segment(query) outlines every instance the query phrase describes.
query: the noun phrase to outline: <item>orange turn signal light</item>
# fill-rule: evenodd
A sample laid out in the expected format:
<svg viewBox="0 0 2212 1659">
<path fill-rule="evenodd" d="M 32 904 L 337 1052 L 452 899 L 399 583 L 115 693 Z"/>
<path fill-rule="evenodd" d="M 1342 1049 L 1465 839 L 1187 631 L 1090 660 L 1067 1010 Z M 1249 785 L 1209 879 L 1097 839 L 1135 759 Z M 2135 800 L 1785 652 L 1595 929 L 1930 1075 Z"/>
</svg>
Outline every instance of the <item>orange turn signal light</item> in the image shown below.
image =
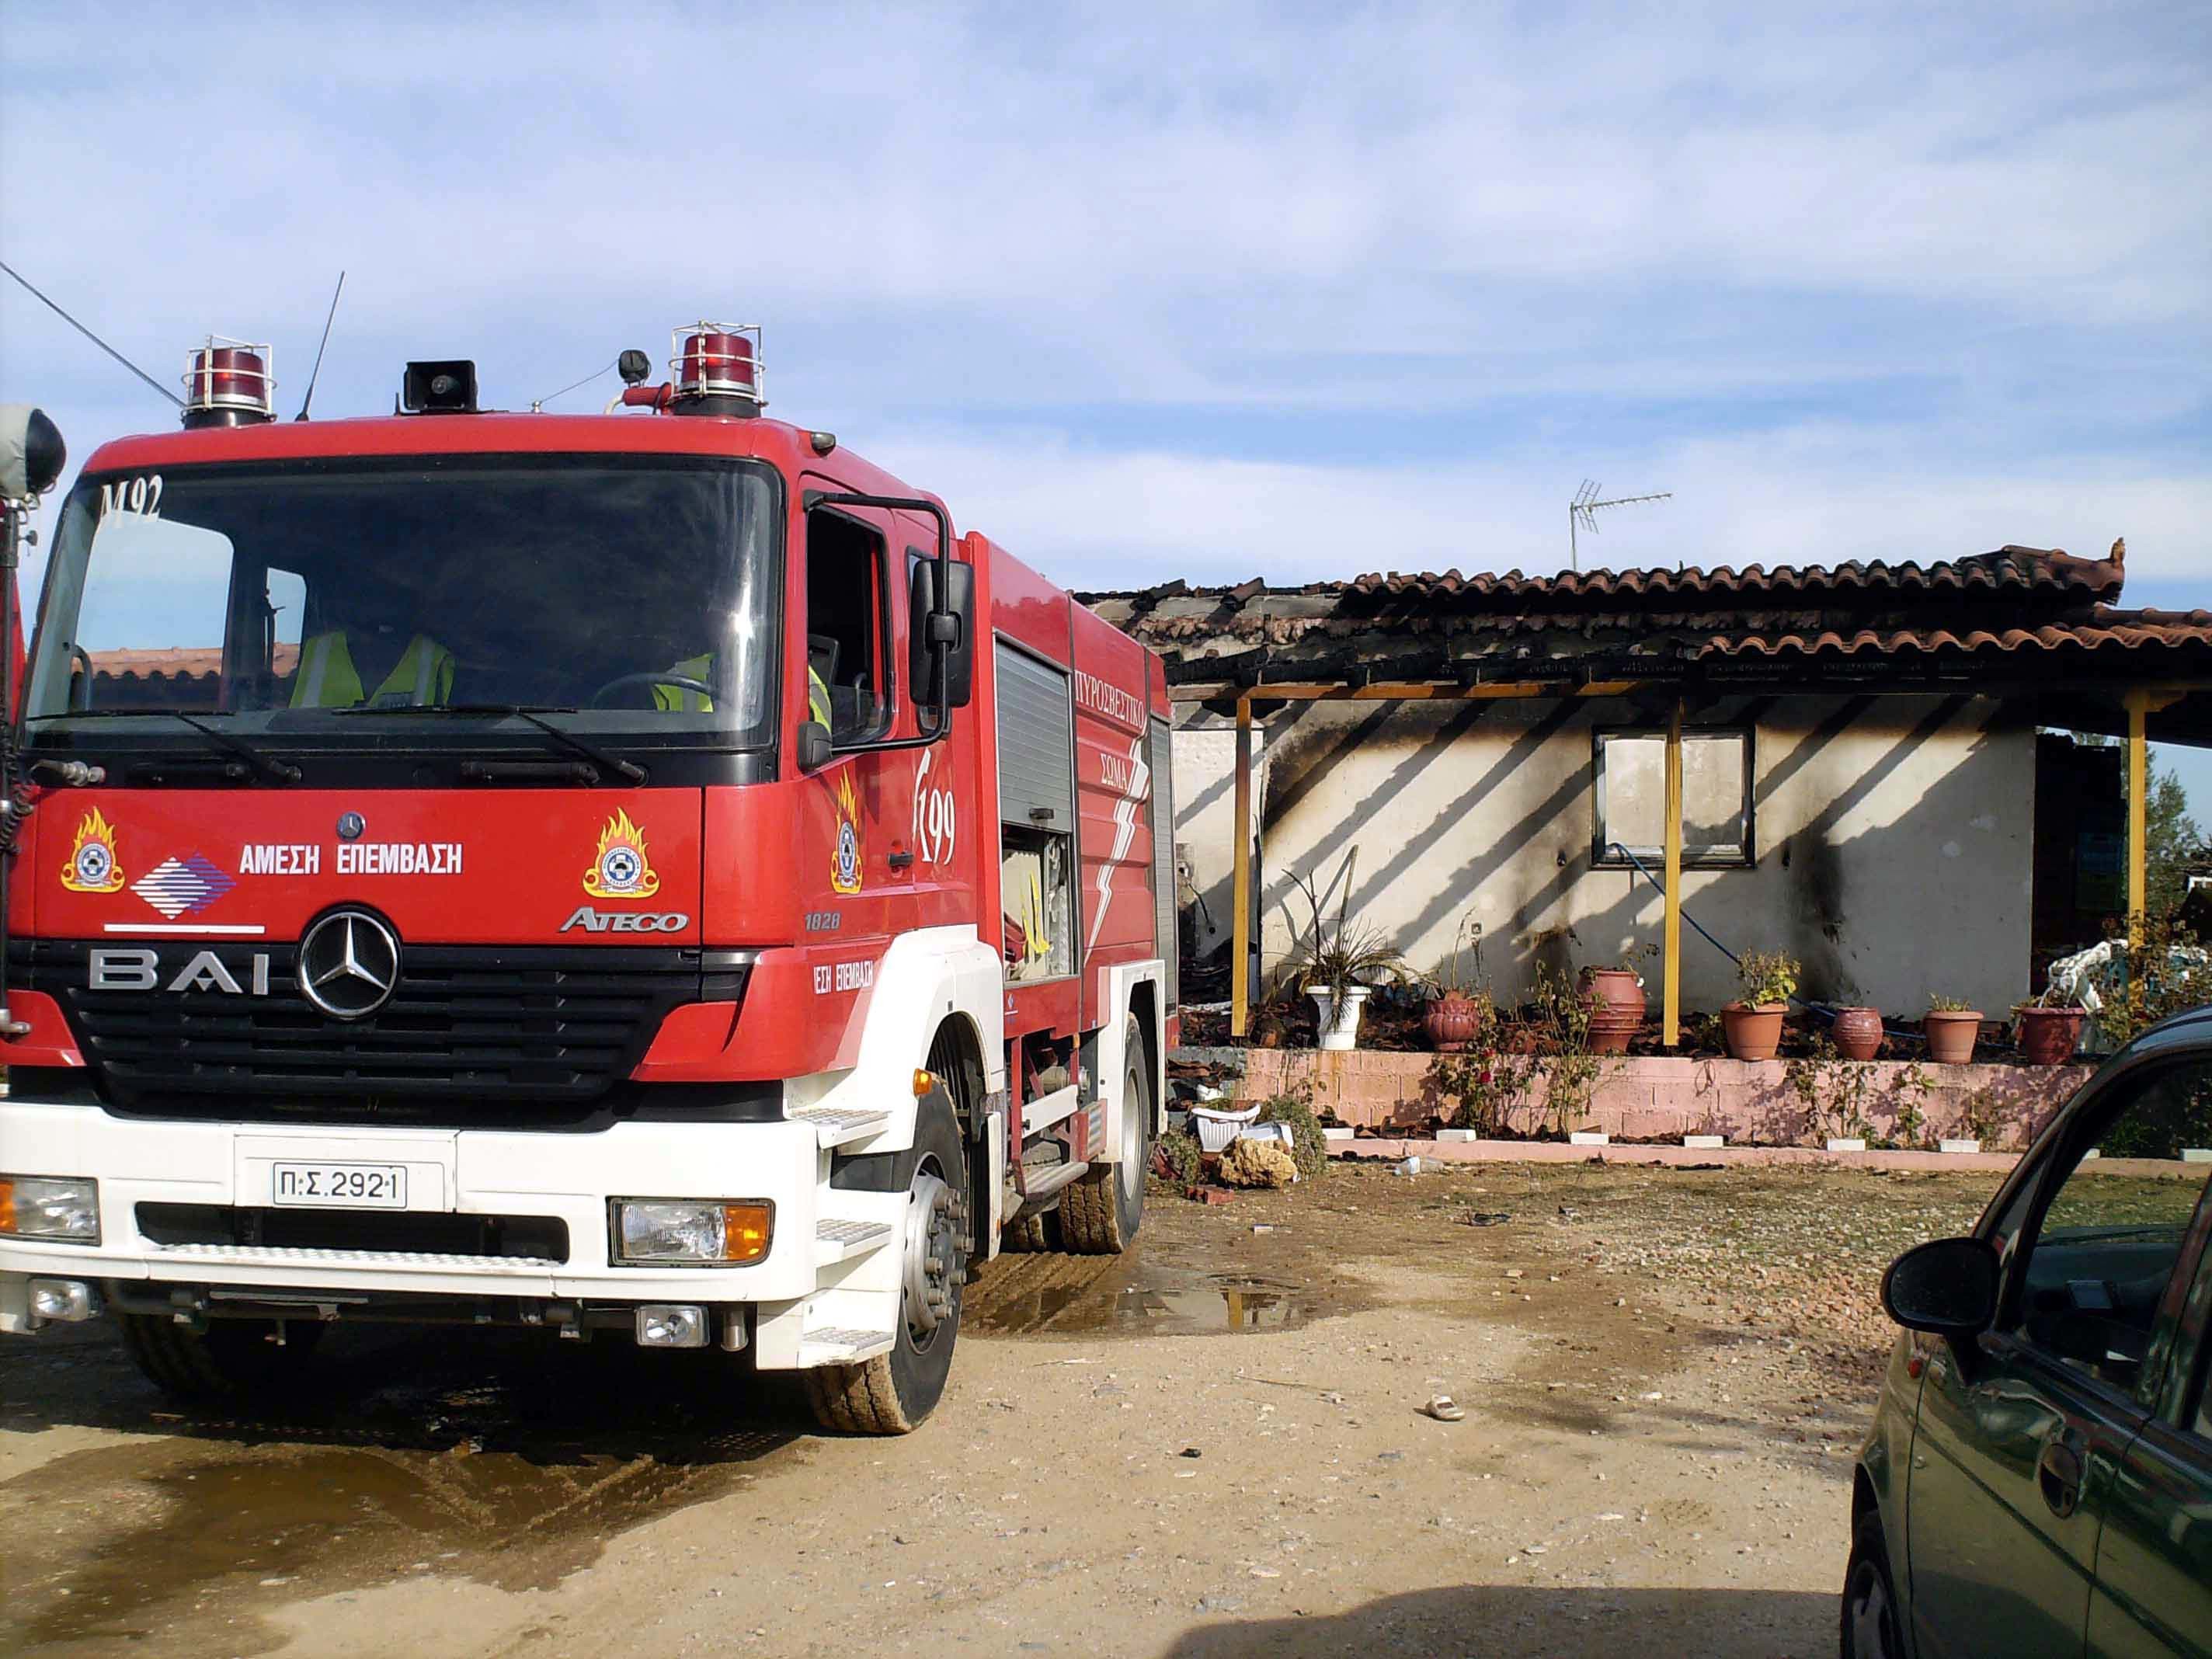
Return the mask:
<svg viewBox="0 0 2212 1659">
<path fill-rule="evenodd" d="M 926 1069 L 917 1068 L 913 1074 L 913 1093 L 917 1099 L 927 1097 L 936 1085 L 936 1079 L 933 1073 Z"/>
<path fill-rule="evenodd" d="M 772 1235 L 773 1206 L 766 1203 L 750 1202 L 724 1204 L 724 1261 L 733 1263 L 750 1263 L 764 1258 L 769 1252 Z"/>
</svg>

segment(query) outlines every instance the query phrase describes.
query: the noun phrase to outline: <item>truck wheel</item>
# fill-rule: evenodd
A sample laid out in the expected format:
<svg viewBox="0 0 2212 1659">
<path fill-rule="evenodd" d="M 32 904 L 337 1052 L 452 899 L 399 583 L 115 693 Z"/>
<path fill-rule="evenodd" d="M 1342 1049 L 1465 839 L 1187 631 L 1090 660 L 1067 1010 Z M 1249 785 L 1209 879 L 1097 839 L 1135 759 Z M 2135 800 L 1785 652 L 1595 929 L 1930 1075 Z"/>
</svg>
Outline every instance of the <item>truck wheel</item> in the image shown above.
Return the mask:
<svg viewBox="0 0 2212 1659">
<path fill-rule="evenodd" d="M 892 1350 L 861 1364 L 817 1367 L 803 1373 L 813 1411 L 821 1426 L 838 1432 L 884 1435 L 908 1433 L 927 1418 L 940 1399 L 951 1366 L 960 1319 L 966 1271 L 966 1223 L 960 1213 L 961 1194 L 968 1189 L 963 1146 L 952 1114 L 940 1090 L 921 1103 L 915 1147 L 898 1160 L 908 1173 L 906 1212 L 899 1241 L 902 1285 L 899 1328 Z"/>
<path fill-rule="evenodd" d="M 1008 1253 L 1047 1253 L 1055 1249 L 1058 1211 L 1053 1210 L 1036 1213 L 1009 1224 L 1002 1231 L 1001 1249 Z"/>
<path fill-rule="evenodd" d="M 319 1321 L 287 1321 L 283 1346 L 272 1341 L 275 1321 L 227 1320 L 212 1322 L 201 1334 L 163 1315 L 119 1314 L 123 1345 L 143 1375 L 169 1397 L 187 1404 L 210 1404 L 278 1395 L 295 1388 L 308 1368 L 325 1331 Z"/>
<path fill-rule="evenodd" d="M 1119 1143 L 1112 1166 L 1095 1170 L 1067 1188 L 1060 1205 L 1061 1232 L 1069 1251 L 1080 1254 L 1121 1254 L 1132 1245 L 1140 1226 L 1149 1155 L 1152 1109 L 1151 1072 L 1141 1026 L 1133 1015 L 1125 1026 L 1124 1044 L 1126 1071 Z"/>
</svg>

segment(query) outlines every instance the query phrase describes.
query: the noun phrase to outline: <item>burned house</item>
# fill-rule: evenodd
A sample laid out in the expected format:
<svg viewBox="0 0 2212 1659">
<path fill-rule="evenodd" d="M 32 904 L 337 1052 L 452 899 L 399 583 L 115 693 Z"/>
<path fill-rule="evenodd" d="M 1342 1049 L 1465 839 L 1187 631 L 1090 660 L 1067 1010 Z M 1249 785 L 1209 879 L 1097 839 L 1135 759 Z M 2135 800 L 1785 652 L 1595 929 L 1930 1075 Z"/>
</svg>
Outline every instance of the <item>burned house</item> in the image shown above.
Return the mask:
<svg viewBox="0 0 2212 1659">
<path fill-rule="evenodd" d="M 1448 955 L 1461 922 L 1480 923 L 1483 969 L 1502 996 L 1517 995 L 1538 961 L 1601 965 L 1680 939 L 1644 969 L 1679 1011 L 1716 1007 L 1735 994 L 1733 965 L 1698 929 L 1734 951 L 1784 950 L 1804 963 L 1806 994 L 1917 1013 L 1936 993 L 1999 1013 L 2023 996 L 2042 960 L 2098 936 L 2142 900 L 2142 839 L 2124 781 L 2150 743 L 2212 737 L 2212 613 L 2122 610 L 2124 544 L 2101 560 L 2020 547 L 1938 562 L 1492 575 L 1378 575 L 1297 586 L 1166 587 L 1085 596 L 1096 610 L 1170 659 L 1179 841 L 1199 953 L 1229 952 L 1243 1008 L 1311 921 L 1304 880 L 1428 969 Z M 2124 739 L 2113 748 L 2078 744 L 2077 731 Z"/>
</svg>

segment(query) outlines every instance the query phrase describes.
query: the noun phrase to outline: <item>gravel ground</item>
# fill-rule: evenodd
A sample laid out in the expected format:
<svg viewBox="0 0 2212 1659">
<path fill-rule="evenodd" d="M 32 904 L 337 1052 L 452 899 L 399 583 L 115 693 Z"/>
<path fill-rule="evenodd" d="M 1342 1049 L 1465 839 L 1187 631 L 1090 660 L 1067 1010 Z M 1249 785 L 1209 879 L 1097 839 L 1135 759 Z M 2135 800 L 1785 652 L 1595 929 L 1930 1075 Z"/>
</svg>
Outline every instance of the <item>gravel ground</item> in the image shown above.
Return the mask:
<svg viewBox="0 0 2212 1659">
<path fill-rule="evenodd" d="M 1358 1164 L 1296 1189 L 1202 1207 L 1154 1186 L 1140 1249 L 1119 1262 L 1050 1255 L 1002 1257 L 975 1284 L 948 1399 L 921 1434 L 890 1443 L 815 1436 L 787 1386 L 734 1376 L 723 1357 L 559 1351 L 506 1339 L 340 1333 L 325 1389 L 252 1418 L 204 1419 L 164 1407 L 97 1328 L 0 1349 L 0 1535 L 10 1540 L 0 1649 L 46 1655 L 685 1653 L 1595 1654 L 1618 1650 L 1754 1656 L 1832 1652 L 1851 1464 L 1890 1335 L 1874 1299 L 1881 1270 L 1901 1248 L 1970 1224 L 1996 1176 L 1534 1165 L 1468 1166 L 1408 1178 Z M 1420 1413 L 1439 1392 L 1467 1408 L 1459 1423 Z"/>
</svg>

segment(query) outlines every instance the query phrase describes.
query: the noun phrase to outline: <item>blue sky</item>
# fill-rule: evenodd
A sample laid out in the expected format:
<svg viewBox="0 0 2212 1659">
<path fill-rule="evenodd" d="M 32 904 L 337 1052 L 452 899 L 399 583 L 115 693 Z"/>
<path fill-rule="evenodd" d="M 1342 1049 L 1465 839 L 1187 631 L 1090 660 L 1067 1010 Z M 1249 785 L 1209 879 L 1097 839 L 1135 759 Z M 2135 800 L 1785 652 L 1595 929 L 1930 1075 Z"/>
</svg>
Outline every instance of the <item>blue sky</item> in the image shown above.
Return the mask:
<svg viewBox="0 0 2212 1659">
<path fill-rule="evenodd" d="M 7 257 L 166 381 L 208 330 L 276 341 L 281 402 L 295 406 L 336 271 L 350 272 L 316 409 L 329 415 L 386 410 L 408 356 L 473 356 L 490 403 L 521 406 L 701 313 L 765 324 L 773 411 L 836 431 L 1073 586 L 1347 575 L 1374 568 L 1554 568 L 1566 558 L 1565 502 L 1583 477 L 1674 500 L 1611 515 L 1584 561 L 1618 565 L 1944 557 L 2014 542 L 2095 554 L 2124 534 L 2134 602 L 2211 604 L 2212 364 L 2212 68 L 2199 10 L 2182 6 L 1874 8 L 1795 19 L 1785 9 L 1274 6 L 881 8 L 40 9 L 0 0 L 0 136 Z M 106 437 L 167 422 L 166 407 L 11 286 L 0 295 L 0 395 L 44 403 L 82 459 Z M 611 376 L 555 406 L 604 401 Z"/>
</svg>

